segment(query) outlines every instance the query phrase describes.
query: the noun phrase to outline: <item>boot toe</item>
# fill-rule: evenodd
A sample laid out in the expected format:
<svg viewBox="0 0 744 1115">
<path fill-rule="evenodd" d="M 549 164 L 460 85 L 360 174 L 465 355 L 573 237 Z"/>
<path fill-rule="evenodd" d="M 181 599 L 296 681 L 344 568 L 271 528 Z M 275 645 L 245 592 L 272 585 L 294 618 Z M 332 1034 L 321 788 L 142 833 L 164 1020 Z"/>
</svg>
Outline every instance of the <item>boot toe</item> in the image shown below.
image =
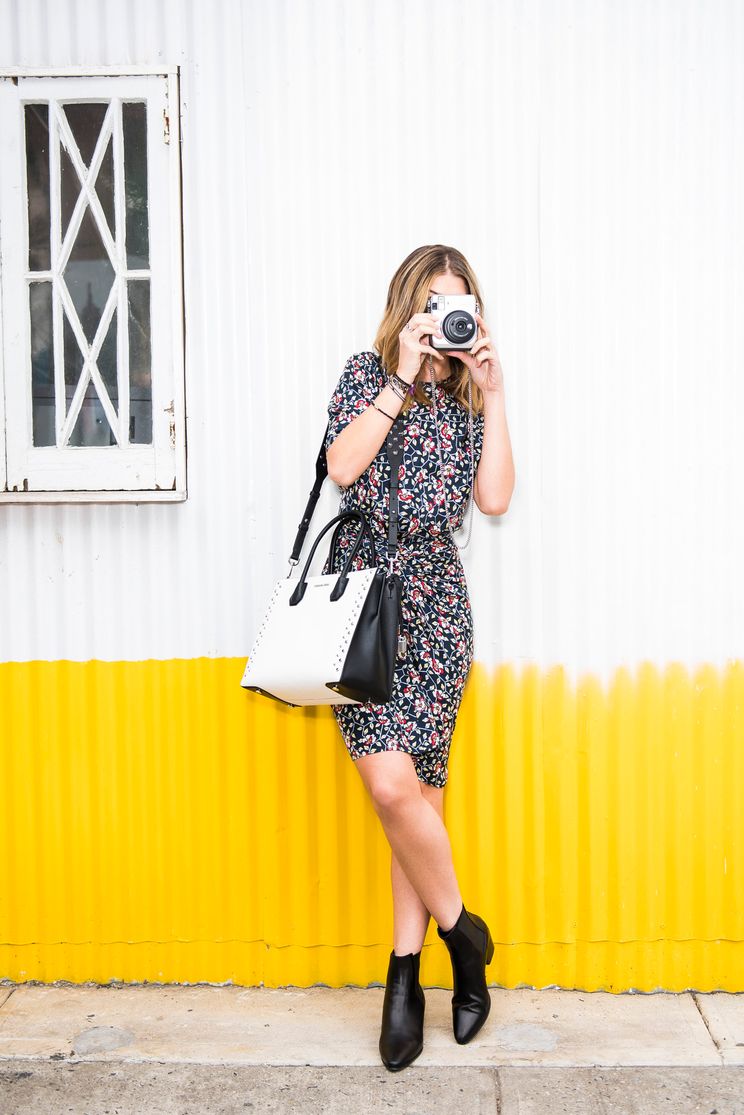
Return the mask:
<svg viewBox="0 0 744 1115">
<path fill-rule="evenodd" d="M 423 1049 L 423 1043 L 419 1041 L 412 1041 L 396 1046 L 385 1046 L 381 1041 L 379 1049 L 382 1062 L 390 1071 L 398 1071 L 406 1067 L 420 1055 Z"/>
<path fill-rule="evenodd" d="M 460 1044 L 465 1044 L 475 1037 L 484 1024 L 490 1012 L 490 1001 L 485 1010 L 481 1009 L 476 1010 L 465 1008 L 459 1008 L 453 1015 L 453 1030 L 456 1042 Z"/>
</svg>

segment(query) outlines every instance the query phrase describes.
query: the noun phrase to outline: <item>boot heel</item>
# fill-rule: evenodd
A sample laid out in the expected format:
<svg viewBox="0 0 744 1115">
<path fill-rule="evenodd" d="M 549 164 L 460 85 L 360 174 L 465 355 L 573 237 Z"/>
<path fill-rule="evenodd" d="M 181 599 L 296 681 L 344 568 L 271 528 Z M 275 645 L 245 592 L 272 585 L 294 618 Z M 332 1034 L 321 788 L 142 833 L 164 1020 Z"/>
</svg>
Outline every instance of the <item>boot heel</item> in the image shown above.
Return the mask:
<svg viewBox="0 0 744 1115">
<path fill-rule="evenodd" d="M 490 930 L 483 918 L 476 914 L 469 914 L 470 918 L 486 935 L 486 942 L 485 965 L 491 962 L 494 952 L 494 944 Z"/>
</svg>

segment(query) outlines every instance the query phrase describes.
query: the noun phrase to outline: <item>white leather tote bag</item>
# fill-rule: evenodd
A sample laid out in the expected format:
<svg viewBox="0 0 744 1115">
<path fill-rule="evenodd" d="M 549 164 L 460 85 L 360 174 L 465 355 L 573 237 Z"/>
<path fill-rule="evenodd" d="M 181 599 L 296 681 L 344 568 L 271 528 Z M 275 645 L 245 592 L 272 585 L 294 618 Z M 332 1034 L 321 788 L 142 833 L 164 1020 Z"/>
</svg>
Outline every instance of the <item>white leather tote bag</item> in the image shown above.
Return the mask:
<svg viewBox="0 0 744 1115">
<path fill-rule="evenodd" d="M 360 570 L 350 569 L 366 534 L 375 556 L 374 538 L 364 514 L 356 509 L 339 513 L 325 525 L 314 542 L 299 580 L 284 577 L 275 583 L 241 680 L 241 686 L 293 706 L 360 703 L 370 700 L 383 703 L 390 699 L 399 638 L 401 579 L 393 567 L 397 548 L 398 475 L 403 443 L 401 427 L 388 434 L 387 449 L 391 466 L 390 521 L 388 539 L 389 568 L 376 564 Z M 340 572 L 308 577 L 308 571 L 320 541 L 331 527 L 355 521 L 360 525 Z M 316 468 L 316 480 L 289 560 L 296 564 L 326 472 L 324 437 Z M 331 571 L 336 555 L 336 534 L 330 545 Z"/>
</svg>

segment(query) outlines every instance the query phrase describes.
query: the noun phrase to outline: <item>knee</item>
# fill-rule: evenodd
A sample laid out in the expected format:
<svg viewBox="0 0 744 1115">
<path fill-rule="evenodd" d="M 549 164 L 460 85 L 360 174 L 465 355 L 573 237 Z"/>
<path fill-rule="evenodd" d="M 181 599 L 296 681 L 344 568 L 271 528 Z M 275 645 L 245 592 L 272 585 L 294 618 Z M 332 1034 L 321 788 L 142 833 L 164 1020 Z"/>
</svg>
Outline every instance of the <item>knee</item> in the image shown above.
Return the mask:
<svg viewBox="0 0 744 1115">
<path fill-rule="evenodd" d="M 380 815 L 392 816 L 406 808 L 414 798 L 414 794 L 408 780 L 403 781 L 382 773 L 370 781 L 368 788 L 375 811 Z M 415 788 L 420 798 L 420 791 Z"/>
</svg>

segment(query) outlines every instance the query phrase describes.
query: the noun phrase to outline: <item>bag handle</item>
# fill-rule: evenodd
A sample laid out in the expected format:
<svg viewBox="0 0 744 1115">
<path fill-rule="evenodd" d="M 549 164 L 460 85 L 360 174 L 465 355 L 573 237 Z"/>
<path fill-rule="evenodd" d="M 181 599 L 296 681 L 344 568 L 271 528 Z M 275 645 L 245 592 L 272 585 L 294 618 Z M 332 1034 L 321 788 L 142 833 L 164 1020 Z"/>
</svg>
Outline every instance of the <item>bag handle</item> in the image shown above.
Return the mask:
<svg viewBox="0 0 744 1115">
<path fill-rule="evenodd" d="M 372 533 L 366 518 L 360 510 L 349 510 L 340 513 L 330 520 L 319 533 L 313 544 L 298 582 L 289 600 L 289 604 L 293 606 L 297 604 L 302 600 L 305 593 L 307 576 L 310 565 L 320 542 L 329 529 L 337 523 L 344 521 L 356 521 L 360 523 L 360 529 L 348 554 L 330 596 L 331 601 L 339 599 L 347 586 L 349 569 L 360 547 L 362 538 L 366 532 L 370 540 L 374 553 L 374 543 Z"/>
</svg>

